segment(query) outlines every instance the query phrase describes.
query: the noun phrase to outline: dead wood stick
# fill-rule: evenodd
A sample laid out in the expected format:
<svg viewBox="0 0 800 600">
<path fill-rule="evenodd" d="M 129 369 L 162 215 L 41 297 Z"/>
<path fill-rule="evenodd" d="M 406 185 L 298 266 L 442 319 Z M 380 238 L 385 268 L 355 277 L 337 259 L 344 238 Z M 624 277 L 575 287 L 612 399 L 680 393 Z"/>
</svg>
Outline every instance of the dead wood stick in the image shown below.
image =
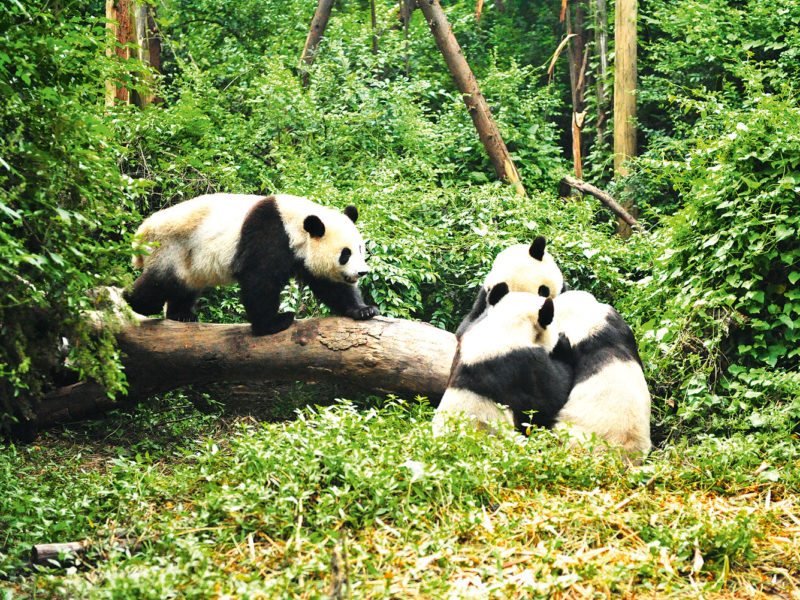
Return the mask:
<svg viewBox="0 0 800 600">
<path fill-rule="evenodd" d="M 597 198 L 605 205 L 616 215 L 622 219 L 633 228 L 643 232 L 644 230 L 639 222 L 618 203 L 614 199 L 611 195 L 586 182 L 571 176 L 566 176 L 560 181 L 559 192 L 562 196 L 568 195 L 569 188 L 573 188 Z"/>
<path fill-rule="evenodd" d="M 68 562 L 72 562 L 76 558 L 85 554 L 90 547 L 96 545 L 89 539 L 81 541 L 60 543 L 46 543 L 33 545 L 31 549 L 30 558 L 32 564 L 47 566 L 51 566 L 54 561 L 58 561 L 60 557 L 64 557 Z M 129 549 L 136 550 L 140 545 L 140 540 L 133 538 L 124 538 L 115 538 L 108 547 L 112 547 L 121 550 Z"/>
</svg>

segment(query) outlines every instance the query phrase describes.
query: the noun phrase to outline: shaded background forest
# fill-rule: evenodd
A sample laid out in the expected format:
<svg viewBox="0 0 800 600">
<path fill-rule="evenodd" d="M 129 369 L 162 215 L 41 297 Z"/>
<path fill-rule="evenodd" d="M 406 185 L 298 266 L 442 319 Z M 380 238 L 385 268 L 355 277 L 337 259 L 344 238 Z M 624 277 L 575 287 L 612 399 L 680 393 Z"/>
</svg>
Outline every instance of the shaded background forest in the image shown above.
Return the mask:
<svg viewBox="0 0 800 600">
<path fill-rule="evenodd" d="M 154 75 L 162 102 L 147 109 L 104 106 L 104 82 L 116 79 L 139 94 L 148 91 L 142 64 L 110 58 L 102 2 L 23 2 L 13 0 L 0 10 L 0 409 L 5 423 L 28 416 L 66 358 L 82 377 L 98 378 L 113 390 L 125 387 L 112 337 L 93 338 L 78 314 L 91 305 L 84 291 L 100 284 L 130 285 L 130 237 L 144 214 L 205 192 L 296 193 L 337 207 L 353 202 L 360 207 L 372 270 L 363 287 L 386 315 L 419 319 L 453 330 L 498 250 L 544 233 L 570 287 L 591 291 L 620 310 L 636 332 L 654 399 L 656 436 L 743 431 L 790 436 L 800 426 L 800 299 L 797 230 L 800 217 L 800 1 L 648 0 L 640 2 L 638 119 L 640 152 L 626 178 L 614 181 L 611 140 L 596 140 L 596 86 L 587 86 L 584 179 L 636 203 L 648 232 L 623 241 L 614 234 L 614 221 L 595 199 L 559 198 L 557 181 L 571 170 L 570 87 L 564 55 L 549 78 L 545 70 L 565 33 L 557 2 L 506 1 L 504 13 L 489 1 L 477 23 L 472 2 L 445 2 L 449 20 L 488 101 L 529 195 L 523 199 L 498 182 L 420 11 L 414 12 L 406 42 L 394 2 L 377 3 L 378 53 L 373 55 L 369 2 L 337 1 L 305 88 L 297 64 L 315 4 L 307 1 L 166 0 L 156 6 L 162 42 L 162 76 Z M 202 320 L 239 322 L 244 315 L 232 289 L 210 293 L 200 307 Z M 325 309 L 304 295 L 305 315 L 324 314 Z M 298 302 L 296 288 L 287 294 L 287 302 Z"/>
</svg>

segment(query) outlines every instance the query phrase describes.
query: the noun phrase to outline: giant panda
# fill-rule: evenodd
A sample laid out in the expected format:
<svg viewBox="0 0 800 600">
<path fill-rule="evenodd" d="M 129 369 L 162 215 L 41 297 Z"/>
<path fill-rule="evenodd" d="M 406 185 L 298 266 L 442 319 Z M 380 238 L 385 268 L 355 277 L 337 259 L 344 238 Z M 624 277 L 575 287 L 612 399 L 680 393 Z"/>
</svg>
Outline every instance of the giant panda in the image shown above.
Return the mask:
<svg viewBox="0 0 800 600">
<path fill-rule="evenodd" d="M 513 245 L 505 249 L 495 258 L 492 267 L 479 291 L 471 310 L 458 327 L 456 333 L 456 338 L 461 338 L 466 330 L 483 315 L 487 307 L 487 296 L 493 286 L 504 281 L 512 292 L 528 292 L 551 298 L 566 290 L 562 273 L 550 253 L 546 251 L 546 238 L 538 235 L 530 245 L 522 244 Z"/>
<path fill-rule="evenodd" d="M 480 428 L 495 432 L 494 424 L 505 423 L 524 432 L 527 424 L 552 428 L 557 414 L 567 400 L 572 384 L 572 354 L 565 337 L 559 336 L 555 318 L 553 300 L 529 293 L 510 291 L 505 281 L 492 286 L 487 296 L 489 309 L 484 317 L 472 325 L 460 339 L 448 386 L 435 412 L 432 426 L 434 435 L 441 435 L 454 415 L 461 414 L 474 418 Z"/>
<path fill-rule="evenodd" d="M 295 319 L 292 312 L 279 313 L 280 293 L 293 275 L 308 285 L 316 297 L 336 312 L 357 320 L 367 320 L 379 314 L 377 307 L 365 304 L 356 283 L 368 271 L 363 240 L 355 225 L 358 215 L 357 207 L 350 205 L 342 213 L 319 205 L 305 198 L 289 195 L 263 196 L 219 193 L 196 197 L 155 213 L 140 224 L 134 242 L 133 267 L 145 269 L 124 296 L 135 312 L 145 315 L 160 313 L 166 301 L 166 318 L 180 321 L 197 321 L 193 306 L 204 288 L 239 282 L 241 300 L 255 335 L 271 334 L 287 329 Z"/>
<path fill-rule="evenodd" d="M 608 304 L 598 302 L 592 294 L 582 291 L 568 291 L 554 298 L 555 309 L 559 317 L 560 330 L 568 339 L 574 355 L 574 383 L 566 403 L 556 416 L 555 430 L 567 430 L 573 441 L 582 442 L 594 436 L 621 447 L 632 461 L 639 461 L 651 449 L 650 430 L 650 396 L 633 332 L 616 310 Z"/>
</svg>

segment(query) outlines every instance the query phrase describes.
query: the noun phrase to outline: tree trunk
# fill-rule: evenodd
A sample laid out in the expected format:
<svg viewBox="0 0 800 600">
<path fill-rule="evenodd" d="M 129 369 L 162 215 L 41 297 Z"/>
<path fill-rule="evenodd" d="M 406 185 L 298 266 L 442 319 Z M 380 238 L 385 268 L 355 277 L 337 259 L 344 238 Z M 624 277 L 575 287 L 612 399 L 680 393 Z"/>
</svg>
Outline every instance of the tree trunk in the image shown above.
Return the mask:
<svg viewBox="0 0 800 600">
<path fill-rule="evenodd" d="M 606 0 L 594 0 L 595 51 L 598 58 L 596 78 L 597 112 L 596 137 L 596 149 L 602 149 L 605 144 L 605 139 L 607 115 L 607 102 L 608 94 L 607 89 L 608 67 L 608 22 Z"/>
<path fill-rule="evenodd" d="M 571 122 L 572 126 L 572 147 L 575 177 L 582 178 L 582 163 L 583 147 L 581 137 L 581 132 L 585 119 L 585 111 L 586 67 L 588 59 L 588 32 L 585 26 L 586 14 L 586 0 L 578 0 L 575 2 L 574 17 L 570 12 L 567 6 L 565 17 L 567 29 L 567 35 L 574 34 L 570 39 L 568 49 L 570 82 L 573 109 Z"/>
<path fill-rule="evenodd" d="M 300 66 L 302 74 L 302 82 L 304 86 L 308 86 L 309 82 L 309 72 L 308 68 L 314 63 L 317 47 L 325 31 L 331 12 L 334 0 L 319 0 L 318 6 L 313 17 L 310 28 L 301 57 Z"/>
<path fill-rule="evenodd" d="M 128 44 L 133 41 L 134 35 L 132 29 L 131 17 L 132 0 L 106 0 L 106 16 L 108 20 L 106 26 L 116 45 L 107 49 L 109 57 L 116 55 L 122 60 L 128 60 L 131 55 L 131 50 Z M 107 80 L 106 85 L 106 105 L 110 106 L 116 103 L 130 104 L 130 91 L 125 86 L 118 86 L 116 81 Z"/>
<path fill-rule="evenodd" d="M 227 325 L 200 323 L 181 323 L 168 320 L 142 319 L 139 325 L 129 325 L 116 335 L 129 388 L 125 402 L 141 401 L 152 395 L 190 384 L 249 381 L 309 381 L 339 383 L 368 391 L 396 394 L 407 397 L 422 395 L 437 403 L 445 390 L 456 345 L 455 335 L 425 323 L 381 317 L 366 321 L 356 321 L 342 317 L 299 320 L 285 332 L 257 338 L 251 334 L 249 325 Z M 119 406 L 99 384 L 80 383 L 50 392 L 38 407 L 36 425 L 40 428 L 59 422 L 71 421 Z"/>
<path fill-rule="evenodd" d="M 410 20 L 417 5 L 416 0 L 399 0 L 399 14 L 402 24 L 404 32 L 404 52 L 405 74 L 407 78 L 410 73 L 410 61 L 408 45 Z"/>
<path fill-rule="evenodd" d="M 160 42 L 155 25 L 155 8 L 144 4 L 134 6 L 134 26 L 139 53 L 138 57 L 143 64 L 148 66 L 160 72 Z M 159 100 L 155 93 L 154 81 L 149 71 L 143 74 L 148 89 L 136 95 L 131 100 L 142 109 Z"/>
<path fill-rule="evenodd" d="M 378 41 L 377 24 L 375 4 L 375 0 L 370 0 L 371 15 L 372 35 L 372 54 L 377 56 L 378 52 Z"/>
<path fill-rule="evenodd" d="M 614 102 L 614 167 L 616 176 L 623 176 L 629 173 L 625 163 L 636 154 L 636 103 L 637 69 L 637 0 L 618 0 L 616 5 L 615 24 L 615 67 Z M 622 237 L 630 237 L 631 230 L 627 223 L 620 219 L 617 229 Z M 626 200 L 621 204 L 634 216 L 638 213 L 635 204 L 632 200 Z"/>
<path fill-rule="evenodd" d="M 456 85 L 463 96 L 464 101 L 495 171 L 500 179 L 516 186 L 520 195 L 525 193 L 517 171 L 511 159 L 506 146 L 493 119 L 491 112 L 481 92 L 475 77 L 470 68 L 454 35 L 438 0 L 420 0 L 419 4 L 439 48 L 442 53 Z"/>
<path fill-rule="evenodd" d="M 118 46 L 109 49 L 109 56 L 117 55 L 122 61 L 133 57 L 137 58 L 144 64 L 160 72 L 160 41 L 156 29 L 154 9 L 146 4 L 138 4 L 133 0 L 106 0 L 106 16 L 109 21 L 106 26 Z M 149 71 L 139 74 L 146 85 L 147 91 L 139 92 L 118 85 L 113 81 L 106 81 L 106 105 L 112 105 L 116 103 L 131 104 L 144 108 L 150 104 L 159 101 L 154 92 L 154 83 Z M 131 42 L 136 45 L 135 49 L 130 46 Z"/>
</svg>

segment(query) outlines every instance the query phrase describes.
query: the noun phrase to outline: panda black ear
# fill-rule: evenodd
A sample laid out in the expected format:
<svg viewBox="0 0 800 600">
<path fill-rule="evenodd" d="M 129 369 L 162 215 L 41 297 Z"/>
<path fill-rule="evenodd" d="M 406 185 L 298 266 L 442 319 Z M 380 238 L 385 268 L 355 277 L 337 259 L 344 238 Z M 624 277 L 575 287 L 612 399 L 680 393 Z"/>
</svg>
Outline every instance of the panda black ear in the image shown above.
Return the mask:
<svg viewBox="0 0 800 600">
<path fill-rule="evenodd" d="M 354 223 L 356 223 L 358 216 L 358 208 L 354 205 L 348 205 L 344 210 L 344 214 Z"/>
<path fill-rule="evenodd" d="M 533 242 L 530 246 L 529 251 L 530 256 L 539 261 L 543 259 L 546 243 L 546 238 L 543 236 L 537 236 Z"/>
<path fill-rule="evenodd" d="M 488 304 L 492 306 L 496 305 L 501 299 L 509 293 L 509 289 L 506 282 L 501 282 L 492 287 L 489 293 L 488 298 Z"/>
<path fill-rule="evenodd" d="M 540 326 L 544 329 L 548 327 L 553 321 L 554 317 L 554 305 L 552 300 L 548 298 L 545 301 L 539 311 L 538 320 Z"/>
<path fill-rule="evenodd" d="M 321 238 L 325 233 L 325 226 L 321 219 L 315 215 L 310 215 L 305 218 L 303 225 L 304 229 L 310 234 L 312 238 Z"/>
</svg>

